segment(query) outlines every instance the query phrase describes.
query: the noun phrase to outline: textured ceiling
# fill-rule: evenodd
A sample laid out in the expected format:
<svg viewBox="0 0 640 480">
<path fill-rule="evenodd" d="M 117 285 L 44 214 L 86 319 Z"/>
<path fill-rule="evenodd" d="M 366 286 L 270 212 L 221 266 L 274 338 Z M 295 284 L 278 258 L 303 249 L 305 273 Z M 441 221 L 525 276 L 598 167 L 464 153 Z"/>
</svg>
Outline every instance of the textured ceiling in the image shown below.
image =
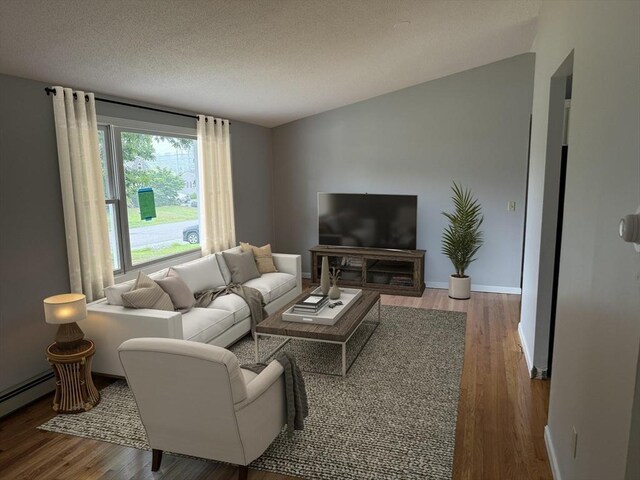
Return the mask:
<svg viewBox="0 0 640 480">
<path fill-rule="evenodd" d="M 529 51 L 534 37 L 540 0 L 455 1 L 405 0 L 209 0 L 0 0 L 0 72 L 137 100 L 227 117 L 267 126 L 276 125 Z"/>
</svg>

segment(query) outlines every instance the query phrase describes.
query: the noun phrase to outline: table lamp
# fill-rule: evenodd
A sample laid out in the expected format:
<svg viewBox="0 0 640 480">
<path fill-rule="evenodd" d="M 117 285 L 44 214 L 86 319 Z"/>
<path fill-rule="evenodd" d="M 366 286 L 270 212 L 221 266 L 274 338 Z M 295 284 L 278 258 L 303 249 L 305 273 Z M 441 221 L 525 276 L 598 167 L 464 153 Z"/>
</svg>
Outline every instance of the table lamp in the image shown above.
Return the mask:
<svg viewBox="0 0 640 480">
<path fill-rule="evenodd" d="M 85 319 L 87 315 L 86 304 L 86 298 L 84 294 L 71 293 L 69 294 L 62 294 L 49 297 L 44 300 L 45 319 L 47 323 L 59 325 L 55 338 L 57 346 L 63 350 L 69 350 L 80 345 L 85 335 L 76 322 Z"/>
</svg>

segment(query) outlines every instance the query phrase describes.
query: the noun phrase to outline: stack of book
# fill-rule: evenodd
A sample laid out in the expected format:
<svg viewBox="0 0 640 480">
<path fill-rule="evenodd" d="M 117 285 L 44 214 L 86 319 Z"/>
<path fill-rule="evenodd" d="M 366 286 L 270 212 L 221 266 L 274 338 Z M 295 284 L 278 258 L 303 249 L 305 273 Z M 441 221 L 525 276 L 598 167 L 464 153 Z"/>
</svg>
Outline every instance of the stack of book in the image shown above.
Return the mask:
<svg viewBox="0 0 640 480">
<path fill-rule="evenodd" d="M 328 295 L 316 294 L 310 294 L 305 298 L 300 301 L 294 305 L 293 309 L 293 313 L 297 313 L 308 314 L 313 315 L 318 313 L 323 308 L 328 304 L 329 300 Z"/>
</svg>

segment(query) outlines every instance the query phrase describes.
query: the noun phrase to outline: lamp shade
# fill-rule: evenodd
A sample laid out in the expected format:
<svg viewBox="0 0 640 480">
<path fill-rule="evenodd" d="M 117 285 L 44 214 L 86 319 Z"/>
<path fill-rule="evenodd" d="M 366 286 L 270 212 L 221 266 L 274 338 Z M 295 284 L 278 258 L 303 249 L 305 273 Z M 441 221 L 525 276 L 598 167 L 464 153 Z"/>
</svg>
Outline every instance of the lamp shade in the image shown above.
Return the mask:
<svg viewBox="0 0 640 480">
<path fill-rule="evenodd" d="M 68 294 L 62 294 L 49 297 L 44 300 L 45 319 L 47 323 L 54 324 L 64 324 L 73 323 L 85 319 L 87 315 L 86 302 L 86 296 L 83 294 L 72 293 Z"/>
</svg>

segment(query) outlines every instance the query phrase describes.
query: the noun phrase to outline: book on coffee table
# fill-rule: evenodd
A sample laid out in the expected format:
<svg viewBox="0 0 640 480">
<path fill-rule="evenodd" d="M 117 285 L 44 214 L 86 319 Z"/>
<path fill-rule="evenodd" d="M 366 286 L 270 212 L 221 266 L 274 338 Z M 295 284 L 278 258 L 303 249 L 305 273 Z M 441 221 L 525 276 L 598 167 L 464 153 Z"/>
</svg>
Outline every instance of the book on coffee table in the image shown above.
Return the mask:
<svg viewBox="0 0 640 480">
<path fill-rule="evenodd" d="M 301 313 L 309 313 L 313 314 L 318 312 L 328 304 L 329 300 L 327 295 L 312 293 L 298 302 L 293 306 L 293 311 Z"/>
<path fill-rule="evenodd" d="M 283 321 L 291 322 L 308 323 L 323 325 L 334 325 L 351 306 L 359 299 L 362 294 L 362 290 L 341 287 L 341 297 L 335 301 L 329 301 L 328 299 L 326 304 L 316 312 L 304 311 L 300 311 L 296 309 L 299 302 L 290 307 L 282 313 L 281 317 Z M 319 288 L 311 293 L 311 295 L 322 295 Z M 343 304 L 337 305 L 330 309 L 331 305 L 335 304 L 339 300 Z"/>
</svg>

